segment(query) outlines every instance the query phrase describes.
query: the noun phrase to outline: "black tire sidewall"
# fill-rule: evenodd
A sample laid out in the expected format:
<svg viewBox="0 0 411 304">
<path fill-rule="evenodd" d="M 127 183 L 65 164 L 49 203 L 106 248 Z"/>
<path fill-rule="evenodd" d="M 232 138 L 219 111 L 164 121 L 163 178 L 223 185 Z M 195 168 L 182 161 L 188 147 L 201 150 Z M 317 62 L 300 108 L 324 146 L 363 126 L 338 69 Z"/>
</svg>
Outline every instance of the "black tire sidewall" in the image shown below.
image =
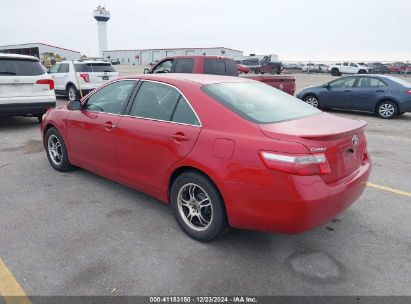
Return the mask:
<svg viewBox="0 0 411 304">
<path fill-rule="evenodd" d="M 54 127 L 50 127 L 47 131 L 45 135 L 45 148 L 47 157 L 52 167 L 58 171 L 63 172 L 70 170 L 72 167 L 68 159 L 67 150 L 63 139 L 59 132 Z M 60 165 L 56 165 L 52 160 L 49 154 L 48 147 L 48 139 L 51 135 L 55 135 L 59 140 L 61 144 L 63 155 L 63 159 Z"/>
<path fill-rule="evenodd" d="M 376 113 L 378 116 L 379 117 L 383 119 L 391 119 L 397 116 L 398 114 L 398 107 L 394 102 L 388 101 L 384 101 L 379 104 L 378 104 Z M 384 105 L 385 104 L 390 104 L 394 106 L 394 114 L 389 117 L 384 117 L 380 115 L 380 111 L 379 110 L 382 105 Z"/>
<path fill-rule="evenodd" d="M 227 229 L 227 218 L 223 199 L 213 183 L 206 177 L 196 172 L 188 171 L 177 177 L 172 186 L 170 194 L 171 206 L 175 217 L 178 224 L 187 235 L 196 240 L 202 242 L 208 242 L 216 238 Z M 213 219 L 210 227 L 203 231 L 195 231 L 187 225 L 181 217 L 178 207 L 177 199 L 180 189 L 188 183 L 195 183 L 205 190 L 210 198 L 213 210 Z"/>
</svg>

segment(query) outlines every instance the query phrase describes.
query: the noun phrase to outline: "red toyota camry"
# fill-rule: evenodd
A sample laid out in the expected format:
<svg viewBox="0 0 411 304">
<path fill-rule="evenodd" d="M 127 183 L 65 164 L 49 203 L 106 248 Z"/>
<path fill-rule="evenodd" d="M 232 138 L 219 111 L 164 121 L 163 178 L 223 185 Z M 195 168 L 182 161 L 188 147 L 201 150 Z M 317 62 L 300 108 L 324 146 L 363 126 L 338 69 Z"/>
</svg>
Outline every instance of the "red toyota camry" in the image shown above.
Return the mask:
<svg viewBox="0 0 411 304">
<path fill-rule="evenodd" d="M 364 130 L 365 123 L 327 114 L 289 95 L 262 83 L 237 77 L 185 74 L 158 74 L 121 78 L 113 81 L 92 92 L 83 99 L 49 111 L 44 115 L 41 127 L 46 153 L 52 167 L 60 171 L 70 170 L 75 165 L 149 194 L 170 205 L 178 223 L 189 236 L 200 241 L 209 241 L 215 238 L 229 226 L 270 232 L 293 233 L 302 232 L 327 222 L 352 204 L 363 192 L 371 170 Z"/>
</svg>

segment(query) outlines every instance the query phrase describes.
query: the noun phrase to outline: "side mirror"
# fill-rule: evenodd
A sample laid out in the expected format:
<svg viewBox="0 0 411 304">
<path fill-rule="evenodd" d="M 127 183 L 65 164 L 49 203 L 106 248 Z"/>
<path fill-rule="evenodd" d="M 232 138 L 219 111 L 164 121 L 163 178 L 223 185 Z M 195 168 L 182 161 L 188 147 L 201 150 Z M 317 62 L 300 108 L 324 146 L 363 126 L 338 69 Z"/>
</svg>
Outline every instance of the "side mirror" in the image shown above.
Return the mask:
<svg viewBox="0 0 411 304">
<path fill-rule="evenodd" d="M 77 110 L 81 110 L 81 104 L 80 100 L 73 100 L 75 101 L 70 101 L 67 106 L 68 109 L 72 111 Z"/>
<path fill-rule="evenodd" d="M 329 89 L 330 87 L 329 83 L 327 83 L 323 85 L 324 88 Z"/>
<path fill-rule="evenodd" d="M 145 74 L 149 74 L 150 73 L 150 69 L 146 68 L 145 68 L 143 73 Z"/>
</svg>

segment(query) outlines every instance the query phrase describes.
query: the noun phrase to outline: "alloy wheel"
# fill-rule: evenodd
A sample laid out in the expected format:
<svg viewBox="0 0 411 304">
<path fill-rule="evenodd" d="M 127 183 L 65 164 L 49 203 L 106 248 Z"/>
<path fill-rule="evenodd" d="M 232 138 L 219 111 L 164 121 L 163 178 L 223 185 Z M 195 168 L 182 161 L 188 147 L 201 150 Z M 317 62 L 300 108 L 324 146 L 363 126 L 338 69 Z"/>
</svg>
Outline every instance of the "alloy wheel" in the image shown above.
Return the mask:
<svg viewBox="0 0 411 304">
<path fill-rule="evenodd" d="M 395 111 L 394 105 L 386 103 L 384 104 L 383 104 L 379 107 L 379 111 L 378 109 L 380 115 L 385 118 L 388 118 L 394 115 Z"/>
<path fill-rule="evenodd" d="M 312 96 L 311 96 L 307 98 L 306 97 L 305 102 L 317 108 L 319 104 L 318 99 L 316 97 Z"/>
<path fill-rule="evenodd" d="M 74 101 L 76 98 L 76 93 L 74 88 L 72 87 L 71 86 L 68 90 L 68 95 L 69 101 Z"/>
<path fill-rule="evenodd" d="M 178 210 L 182 218 L 187 225 L 192 229 L 198 231 L 203 231 L 207 229 L 210 225 L 213 219 L 213 208 L 211 203 L 211 199 L 204 189 L 198 185 L 193 183 L 189 183 L 181 187 L 178 194 L 177 198 Z"/>
<path fill-rule="evenodd" d="M 63 159 L 63 152 L 62 147 L 60 141 L 57 136 L 53 134 L 49 136 L 47 143 L 48 147 L 48 151 L 50 158 L 54 164 L 58 166 L 62 163 Z"/>
</svg>

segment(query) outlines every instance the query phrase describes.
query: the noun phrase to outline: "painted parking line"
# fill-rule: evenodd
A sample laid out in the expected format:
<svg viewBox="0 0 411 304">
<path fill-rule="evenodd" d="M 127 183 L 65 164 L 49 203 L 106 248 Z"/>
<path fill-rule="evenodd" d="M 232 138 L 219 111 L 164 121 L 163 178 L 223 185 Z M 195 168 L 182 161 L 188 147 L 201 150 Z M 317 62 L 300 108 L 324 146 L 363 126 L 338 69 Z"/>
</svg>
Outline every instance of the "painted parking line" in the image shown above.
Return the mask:
<svg viewBox="0 0 411 304">
<path fill-rule="evenodd" d="M 0 293 L 4 298 L 6 304 L 31 304 L 30 300 L 27 297 L 20 285 L 16 280 L 11 272 L 4 263 L 0 257 Z"/>
<path fill-rule="evenodd" d="M 367 184 L 370 188 L 371 187 L 381 190 L 392 192 L 400 195 L 407 196 L 411 197 L 411 193 L 409 192 L 404 191 L 388 187 L 372 183 L 368 182 Z"/>
</svg>

